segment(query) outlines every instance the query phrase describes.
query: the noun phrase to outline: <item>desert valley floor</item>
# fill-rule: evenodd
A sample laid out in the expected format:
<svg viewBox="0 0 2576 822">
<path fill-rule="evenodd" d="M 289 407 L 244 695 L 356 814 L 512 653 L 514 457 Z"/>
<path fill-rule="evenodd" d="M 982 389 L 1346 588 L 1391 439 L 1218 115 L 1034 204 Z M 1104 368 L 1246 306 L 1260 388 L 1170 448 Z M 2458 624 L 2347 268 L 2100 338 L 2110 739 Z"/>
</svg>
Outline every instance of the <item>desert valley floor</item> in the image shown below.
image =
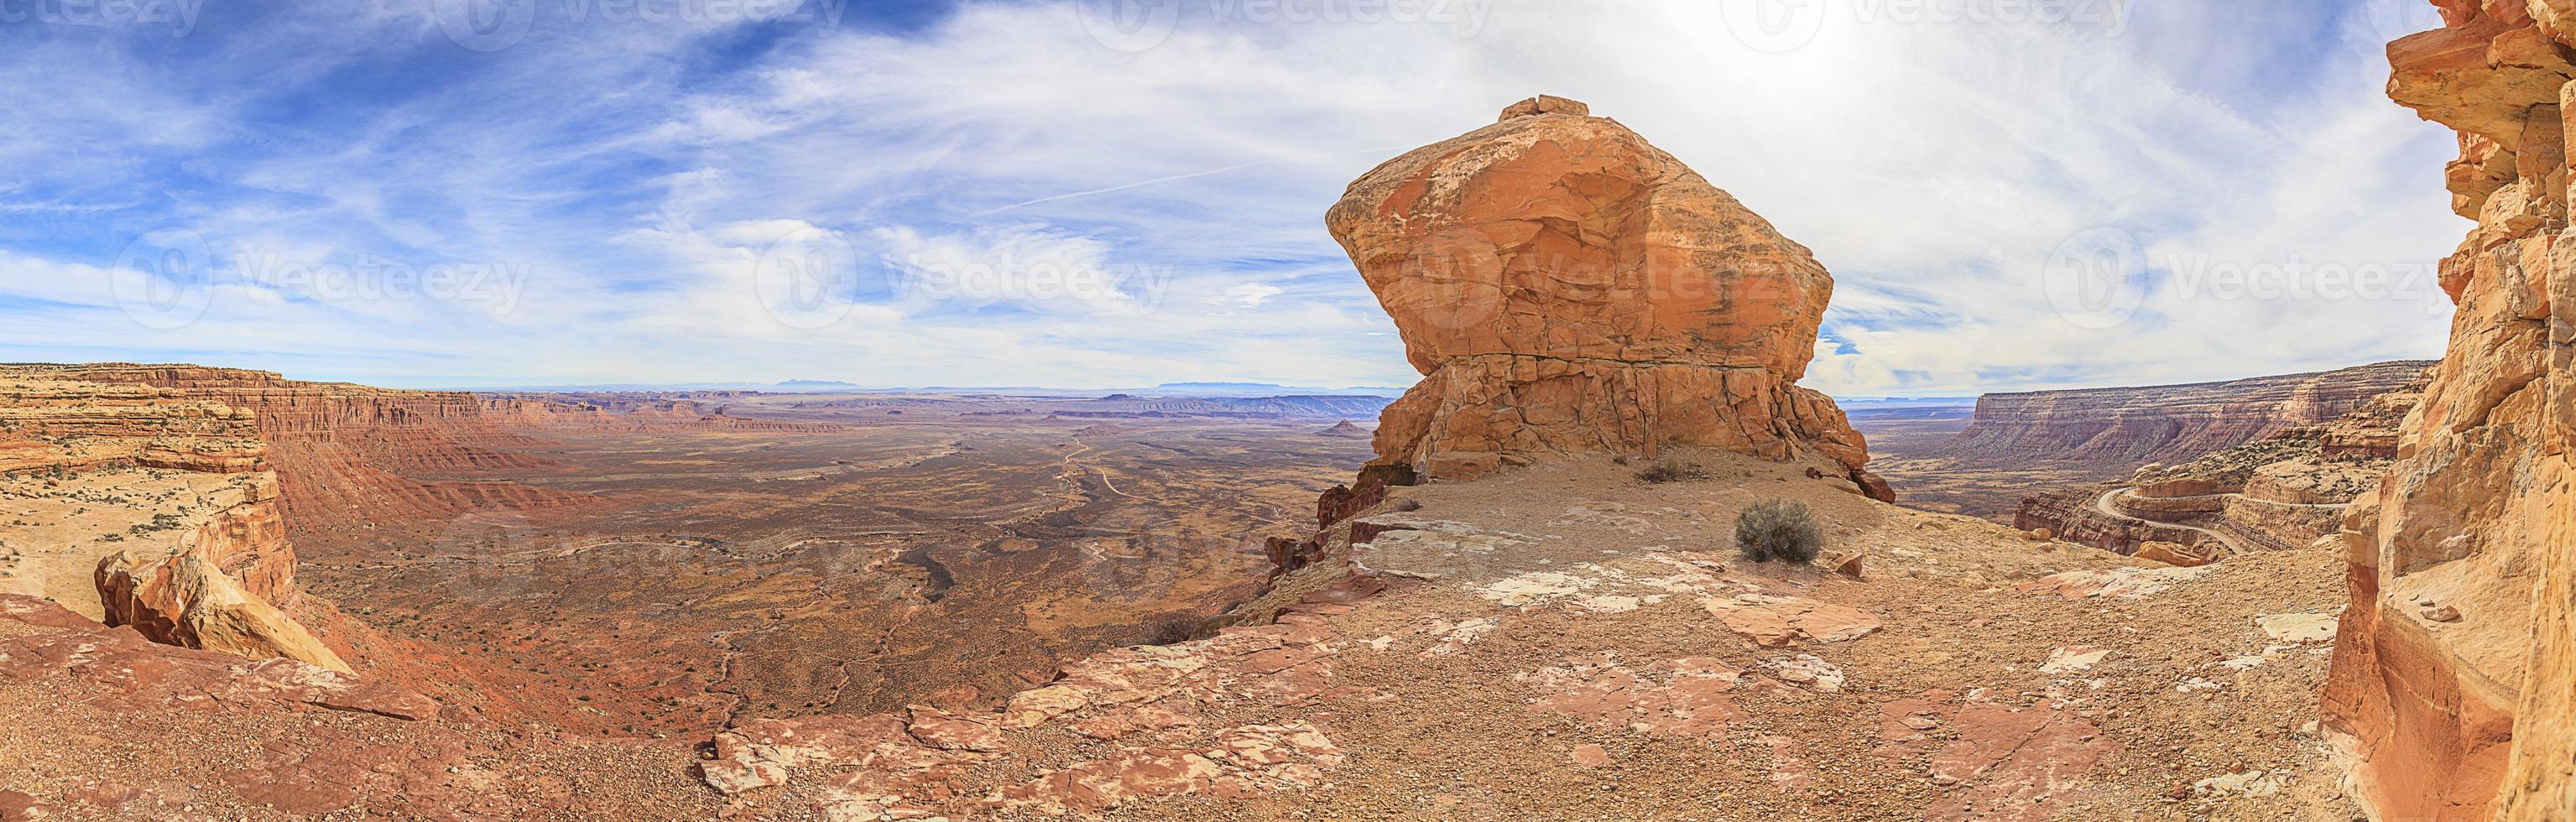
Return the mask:
<svg viewBox="0 0 2576 822">
<path fill-rule="evenodd" d="M 338 603 L 368 603 L 359 616 L 394 635 L 459 650 L 480 681 L 449 696 L 472 703 L 479 692 L 519 694 L 494 710 L 538 711 L 569 730 L 698 736 L 744 718 L 894 709 L 948 690 L 1002 695 L 1046 680 L 1069 655 L 1195 631 L 1229 604 L 1255 594 L 1267 568 L 1258 537 L 1265 524 L 1301 519 L 1334 473 L 1320 468 L 1364 459 L 1366 438 L 1319 433 L 1335 420 L 1052 419 L 986 400 L 870 401 L 868 417 L 786 408 L 757 416 L 767 430 L 541 431 L 545 445 L 522 452 L 547 464 L 511 480 L 576 496 L 583 502 L 531 512 L 501 506 L 425 522 L 347 527 L 297 543 L 310 589 Z"/>
</svg>

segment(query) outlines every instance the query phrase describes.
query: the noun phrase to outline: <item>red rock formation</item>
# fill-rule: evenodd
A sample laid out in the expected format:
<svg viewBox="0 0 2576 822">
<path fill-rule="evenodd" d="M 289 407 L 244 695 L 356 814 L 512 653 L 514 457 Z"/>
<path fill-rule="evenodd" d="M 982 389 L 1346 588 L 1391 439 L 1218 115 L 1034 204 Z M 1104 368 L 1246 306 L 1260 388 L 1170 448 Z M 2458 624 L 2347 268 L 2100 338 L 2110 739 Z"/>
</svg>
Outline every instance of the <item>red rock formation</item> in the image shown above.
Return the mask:
<svg viewBox="0 0 2576 822">
<path fill-rule="evenodd" d="M 149 537 L 151 544 L 116 553 L 100 561 L 93 576 L 108 627 L 130 625 L 155 642 L 258 658 L 286 657 L 347 674 L 349 666 L 282 609 L 294 607 L 300 595 L 294 580 L 296 556 L 286 536 L 274 474 L 260 473 L 252 481 L 228 487 L 240 496 L 212 500 L 223 507 L 168 537 Z"/>
<path fill-rule="evenodd" d="M 0 819 L 425 819 L 714 818 L 713 798 L 650 786 L 678 784 L 686 753 L 593 742 L 598 762 L 626 761 L 615 772 L 568 773 L 546 751 L 414 691 L 285 659 L 257 660 L 148 642 L 130 629 L 111 629 L 40 599 L 0 594 L 0 678 L 12 696 L 0 702 L 0 722 L 13 730 L 0 743 L 12 791 L 0 792 Z"/>
<path fill-rule="evenodd" d="M 1833 281 L 1807 251 L 1677 160 L 1611 119 L 1590 117 L 1581 103 L 1544 96 L 1513 105 L 1495 125 L 1399 156 L 1357 180 L 1327 217 L 1331 229 L 1392 317 L 1423 380 L 1382 414 L 1374 466 L 1404 466 L 1426 478 L 1459 479 L 1558 453 L 1652 454 L 1671 444 L 1710 447 L 1784 460 L 1812 450 L 1857 473 L 1867 461 L 1866 444 L 1828 397 L 1794 385 L 1805 374 Z"/>
<path fill-rule="evenodd" d="M 1066 667 L 1053 683 L 1015 694 L 1000 711 L 954 713 L 925 706 L 870 716 L 833 715 L 755 720 L 715 736 L 712 759 L 699 764 L 700 778 L 728 797 L 790 783 L 829 785 L 810 812 L 818 818 L 979 818 L 1018 812 L 1089 817 L 1150 798 L 1197 794 L 1234 799 L 1322 783 L 1344 757 L 1324 729 L 1302 718 L 1297 707 L 1325 692 L 1344 643 L 1319 620 L 1290 616 L 1277 625 L 1227 628 L 1216 637 L 1170 646 L 1108 651 Z M 1238 725 L 1217 722 L 1211 707 L 1245 695 L 1258 700 L 1256 711 L 1285 717 L 1276 722 Z M 1069 732 L 1094 741 L 1077 749 L 1046 741 Z"/>
<path fill-rule="evenodd" d="M 215 402 L 183 401 L 170 392 L 144 386 L 107 384 L 74 380 L 20 366 L 0 366 L 0 472 L 40 467 L 79 470 L 111 464 L 131 464 L 176 470 L 222 473 L 262 470 L 266 453 L 250 413 Z"/>
<path fill-rule="evenodd" d="M 2188 460 L 2212 452 L 2270 438 L 2290 428 L 2328 423 L 2413 380 L 2430 362 L 2385 362 L 2337 371 L 2189 385 L 1990 394 L 1980 397 L 1972 424 L 1955 439 L 1924 455 L 1979 465 L 2060 461 L 2131 466 L 2148 462 Z"/>
<path fill-rule="evenodd" d="M 2328 425 L 2321 438 L 2323 456 L 2332 459 L 2369 459 L 2392 460 L 2397 457 L 2404 419 L 2418 405 L 2433 376 L 2433 369 L 2427 368 L 2406 384 L 2372 399 L 2361 407 Z"/>
<path fill-rule="evenodd" d="M 538 441 L 501 430 L 482 417 L 481 401 L 464 392 L 429 392 L 289 380 L 273 372 L 172 365 L 93 364 L 53 367 L 63 378 L 105 383 L 132 383 L 157 386 L 185 399 L 214 401 L 255 413 L 261 433 L 275 447 L 310 441 L 341 443 L 387 471 L 404 472 L 522 471 L 548 467 L 546 461 L 504 449 L 538 446 Z"/>
<path fill-rule="evenodd" d="M 1387 494 L 1387 486 L 1382 480 L 1362 479 L 1355 489 L 1348 486 L 1336 486 L 1323 493 L 1318 500 L 1317 522 L 1319 529 L 1327 529 L 1384 501 Z"/>
<path fill-rule="evenodd" d="M 2383 818 L 2544 820 L 2576 817 L 2576 698 L 2576 596 L 2576 529 L 2569 528 L 2571 391 L 2575 391 L 2576 237 L 2567 236 L 2567 126 L 2560 112 L 2576 92 L 2564 0 L 2523 3 L 2443 1 L 2444 27 L 2391 43 L 2391 97 L 2461 133 L 2462 156 L 2446 174 L 2457 211 L 2479 221 L 2457 253 L 2442 262 L 2440 283 L 2457 305 L 2448 352 L 2401 437 L 2393 477 L 2355 505 L 2345 521 L 2352 599 L 2341 621 L 2324 710 L 2365 804 Z"/>
<path fill-rule="evenodd" d="M 227 703 L 254 704 L 265 701 L 283 701 L 409 720 L 438 717 L 438 703 L 420 695 L 377 684 L 360 682 L 292 660 L 245 661 L 235 656 L 145 643 L 130 632 L 113 630 L 50 603 L 24 596 L 0 593 L 0 620 L 45 630 L 33 632 L 12 631 L 1 647 L 18 653 L 0 652 L 0 672 L 25 681 L 58 669 L 115 684 L 117 701 L 136 703 L 160 697 L 174 705 L 213 696 Z"/>
<path fill-rule="evenodd" d="M 2015 517 L 2018 528 L 2047 528 L 2077 543 L 2137 556 L 2146 542 L 2175 542 L 2191 556 L 2220 557 L 2232 550 L 2280 550 L 2304 547 L 2339 531 L 2345 505 L 2373 490 L 2389 464 L 2376 443 L 2396 441 L 2398 427 L 2421 395 L 2403 387 L 2364 402 L 2361 407 L 2327 424 L 2290 427 L 2265 440 L 2207 454 L 2180 465 L 2151 464 L 2138 470 L 2130 481 L 2027 497 Z"/>
<path fill-rule="evenodd" d="M 74 482 L 69 511 L 46 510 L 37 522 L 18 522 L 37 553 L 29 582 L 54 595 L 63 595 L 67 566 L 89 570 L 99 610 L 110 626 L 131 625 L 153 641 L 259 658 L 288 657 L 346 673 L 347 665 L 282 610 L 296 605 L 295 553 L 286 536 L 276 474 L 262 470 L 267 452 L 249 412 L 161 387 L 67 379 L 65 369 L 15 366 L 0 369 L 0 418 L 15 441 L 40 447 L 4 448 L 10 470 L 42 469 L 45 488 L 10 488 L 13 494 L 40 501 L 64 496 L 51 490 L 57 477 Z M 101 485 L 81 485 L 93 471 L 108 479 Z M 227 474 L 207 482 L 184 474 Z M 32 487 L 34 479 L 18 478 L 13 483 Z"/>
<path fill-rule="evenodd" d="M 280 473 L 288 523 L 304 536 L 359 523 L 441 519 L 488 508 L 539 510 L 584 504 L 591 497 L 511 482 L 453 479 L 479 474 L 534 471 L 552 466 L 547 461 L 513 450 L 543 445 L 538 440 L 502 429 L 484 416 L 483 403 L 469 393 L 397 390 L 347 384 L 293 381 L 271 372 L 175 365 L 90 364 L 22 366 L 31 374 L 57 379 L 156 387 L 164 397 L 222 404 L 254 415 L 258 434 L 268 443 L 269 463 Z"/>
<path fill-rule="evenodd" d="M 286 658 L 344 674 L 352 672 L 347 663 L 293 619 L 222 572 L 207 555 L 192 551 L 157 556 L 126 551 L 102 560 L 96 575 L 111 627 L 130 625 L 155 642 L 255 658 Z"/>
<path fill-rule="evenodd" d="M 2040 530 L 2055 538 L 2125 555 L 2135 555 L 2149 542 L 2165 542 L 2194 547 L 2210 538 L 2204 533 L 2177 525 L 2106 515 L 2098 509 L 2097 503 L 2113 487 L 2088 487 L 2026 497 L 2015 517 L 2014 526 L 2025 531 Z"/>
</svg>

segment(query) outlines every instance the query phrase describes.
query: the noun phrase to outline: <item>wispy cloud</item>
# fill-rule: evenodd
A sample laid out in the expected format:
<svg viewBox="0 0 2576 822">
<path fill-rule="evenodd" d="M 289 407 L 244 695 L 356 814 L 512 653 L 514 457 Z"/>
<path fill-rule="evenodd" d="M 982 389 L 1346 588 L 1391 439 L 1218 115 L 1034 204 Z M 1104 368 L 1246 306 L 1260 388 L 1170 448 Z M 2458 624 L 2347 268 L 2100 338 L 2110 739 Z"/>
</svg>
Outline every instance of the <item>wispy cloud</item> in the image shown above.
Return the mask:
<svg viewBox="0 0 2576 822">
<path fill-rule="evenodd" d="M 1121 384 L 1259 378 L 1299 384 L 1407 384 L 1413 377 L 1389 324 L 1320 223 L 1346 183 L 1389 155 L 1488 123 L 1499 105 L 1538 91 L 1573 96 L 1641 131 L 1816 251 L 1840 283 L 1809 385 L 1855 395 L 2219 378 L 2436 352 L 2447 309 L 2437 293 L 2270 297 L 2203 287 L 2212 270 L 2427 265 L 2457 240 L 2438 174 L 2448 137 L 2381 99 L 2375 44 L 2415 21 L 2364 10 L 2266 4 L 2123 4 L 2119 21 L 1944 22 L 1858 15 L 1864 3 L 1829 0 L 1830 17 L 1792 48 L 1738 38 L 1718 5 L 1691 0 L 1588 6 L 1533 0 L 1474 5 L 1473 25 L 1190 13 L 1149 41 L 1097 38 L 1064 2 L 978 2 L 892 20 L 862 4 L 816 19 L 581 20 L 540 12 L 523 35 L 489 52 L 460 47 L 425 0 L 363 7 L 205 8 L 191 31 L 31 25 L 0 31 L 0 279 L 0 358 L 187 359 L 393 384 L 841 379 L 874 384 Z M 2134 306 L 2118 324 L 2089 323 L 2048 299 L 2070 240 L 2109 232 L 2134 246 Z M 518 272 L 506 301 L 387 286 L 387 268 Z M 136 323 L 118 284 L 202 285 L 203 312 L 174 328 Z M 172 229 L 203 241 L 203 266 L 172 276 L 139 240 Z M 322 289 L 279 273 L 341 271 L 369 288 Z"/>
</svg>

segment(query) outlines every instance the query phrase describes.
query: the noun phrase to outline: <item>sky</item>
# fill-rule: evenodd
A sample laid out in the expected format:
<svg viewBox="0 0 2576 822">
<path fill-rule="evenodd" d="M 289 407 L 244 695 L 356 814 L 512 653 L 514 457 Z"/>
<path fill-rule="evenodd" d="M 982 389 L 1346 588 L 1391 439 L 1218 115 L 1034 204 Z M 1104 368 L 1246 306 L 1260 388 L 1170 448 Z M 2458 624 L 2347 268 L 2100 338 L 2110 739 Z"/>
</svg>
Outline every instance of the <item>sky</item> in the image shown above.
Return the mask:
<svg viewBox="0 0 2576 822">
<path fill-rule="evenodd" d="M 1181 381 L 1257 381 L 1306 386 L 1407 386 L 1417 379 L 1388 320 L 1322 223 L 1346 184 L 1386 158 L 1487 125 L 1505 104 L 1541 92 L 1574 98 L 1638 131 L 1815 251 L 1838 283 L 1806 385 L 1845 397 L 1967 395 L 1987 391 L 2203 381 L 2439 356 L 2451 309 L 2431 270 L 2467 230 L 2440 186 L 2452 134 L 2385 100 L 2382 43 L 2439 22 L 2419 0 L 2204 3 L 2167 0 L 1029 0 L 364 0 L 348 3 L 0 0 L 0 346 L 0 360 L 195 362 L 400 387 L 839 380 L 869 385 L 1129 387 Z"/>
</svg>

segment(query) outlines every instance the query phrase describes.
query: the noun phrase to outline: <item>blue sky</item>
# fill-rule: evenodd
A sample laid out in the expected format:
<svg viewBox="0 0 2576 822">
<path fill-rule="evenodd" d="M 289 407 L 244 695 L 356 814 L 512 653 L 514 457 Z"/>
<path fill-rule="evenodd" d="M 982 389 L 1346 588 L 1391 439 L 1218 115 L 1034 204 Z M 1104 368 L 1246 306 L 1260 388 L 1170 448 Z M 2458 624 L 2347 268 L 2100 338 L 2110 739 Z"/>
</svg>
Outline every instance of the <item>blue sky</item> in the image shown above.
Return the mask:
<svg viewBox="0 0 2576 822">
<path fill-rule="evenodd" d="M 870 384 L 1118 387 L 1190 380 L 1405 386 L 1415 378 L 1388 323 L 1321 223 L 1346 182 L 1397 152 L 1479 127 L 1507 102 L 1539 91 L 1575 97 L 1637 129 L 1815 250 L 1839 282 L 1809 384 L 1848 397 L 2226 379 L 2438 354 L 2449 314 L 2430 269 L 2465 230 L 2439 186 L 2451 136 L 2383 99 L 2382 41 L 2437 22 L 2410 0 L 2193 3 L 2104 0 L 1813 0 L 1769 30 L 1702 0 L 1577 4 L 1535 0 L 1080 0 L 1073 2 L 410 0 L 325 4 L 156 0 L 115 19 L 81 2 L 0 3 L 0 360 L 180 360 L 398 386 L 841 380 Z M 1177 13 L 1104 23 L 1118 1 Z"/>
</svg>

